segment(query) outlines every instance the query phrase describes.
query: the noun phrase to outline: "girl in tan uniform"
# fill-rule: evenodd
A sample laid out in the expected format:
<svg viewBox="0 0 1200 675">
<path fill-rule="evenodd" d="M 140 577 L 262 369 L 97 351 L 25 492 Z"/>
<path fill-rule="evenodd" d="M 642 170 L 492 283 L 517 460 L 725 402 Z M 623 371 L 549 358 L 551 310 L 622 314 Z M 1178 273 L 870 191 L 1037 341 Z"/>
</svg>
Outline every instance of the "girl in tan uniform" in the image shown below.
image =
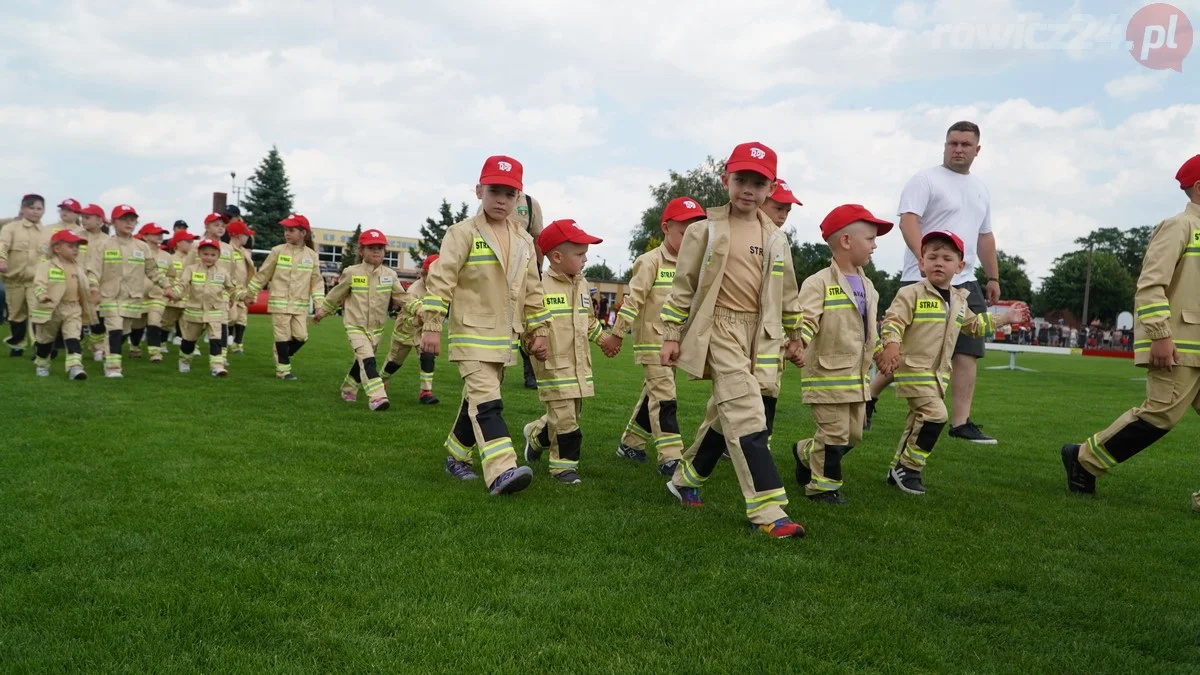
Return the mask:
<svg viewBox="0 0 1200 675">
<path fill-rule="evenodd" d="M 41 221 L 45 208 L 44 198 L 39 195 L 29 194 L 21 198 L 20 219 L 5 224 L 0 230 L 0 276 L 5 284 L 10 336 L 6 341 L 10 348 L 10 357 L 22 357 L 28 336 L 27 327 L 29 308 L 33 301 L 32 286 L 33 278 L 41 256 L 40 249 L 44 235 Z"/>
<path fill-rule="evenodd" d="M 275 347 L 276 377 L 285 380 L 297 380 L 291 371 L 291 359 L 305 343 L 308 337 L 306 321 L 310 302 L 316 307 L 325 300 L 324 283 L 320 273 L 317 254 L 312 246 L 311 227 L 307 218 L 300 214 L 293 214 L 279 222 L 283 226 L 286 243 L 274 247 L 248 287 L 249 297 L 254 297 L 269 283 L 268 313 L 272 316 Z"/>
<path fill-rule="evenodd" d="M 425 295 L 425 283 L 432 265 L 439 257 L 438 253 L 425 258 L 422 264 L 421 277 L 408 288 L 409 300 L 405 307 L 397 314 L 387 358 L 381 375 L 386 388 L 391 376 L 400 369 L 411 351 L 420 347 L 422 325 L 420 316 L 421 302 Z M 419 402 L 424 405 L 439 404 L 439 400 L 432 392 L 433 376 L 435 369 L 435 355 L 420 352 L 420 385 Z"/>
<path fill-rule="evenodd" d="M 363 231 L 359 238 L 360 263 L 344 270 L 339 281 L 315 313 L 314 322 L 320 322 L 326 314 L 336 311 L 337 307 L 345 303 L 343 316 L 347 337 L 355 354 L 355 360 L 341 387 L 342 400 L 355 403 L 360 385 L 366 391 L 371 411 L 382 411 L 390 407 L 384 384 L 378 373 L 375 352 L 386 324 L 391 303 L 403 306 L 408 297 L 395 270 L 382 265 L 387 245 L 387 237 L 377 229 Z"/>
<path fill-rule="evenodd" d="M 107 214 L 99 204 L 90 204 L 81 211 L 81 226 L 75 233 L 85 240 L 79 244 L 79 260 L 86 262 L 92 259 L 89 246 L 105 240 L 109 235 L 104 228 L 107 222 Z M 95 313 L 96 308 L 93 307 L 91 315 L 85 317 L 88 322 L 88 346 L 96 362 L 102 362 L 104 358 L 104 347 L 105 333 L 104 326 Z"/>
<path fill-rule="evenodd" d="M 147 280 L 145 310 L 141 317 L 134 322 L 130 337 L 130 358 L 140 358 L 141 354 L 140 342 L 145 335 L 148 345 L 150 363 L 161 363 L 163 359 L 162 352 L 162 321 L 165 310 L 165 298 L 158 286 Z M 146 243 L 152 250 L 155 262 L 163 274 L 169 276 L 171 258 L 169 253 L 162 250 L 162 236 L 167 232 L 152 222 L 141 227 L 136 237 Z"/>
<path fill-rule="evenodd" d="M 81 380 L 87 377 L 82 367 L 82 358 L 80 341 L 83 317 L 90 312 L 86 273 L 78 261 L 78 244 L 85 240 L 65 228 L 51 236 L 50 243 L 51 258 L 39 264 L 34 281 L 34 294 L 38 302 L 31 311 L 36 341 L 36 374 L 42 378 L 50 375 L 50 359 L 56 337 L 62 333 L 67 354 L 65 365 L 70 380 Z"/>
<path fill-rule="evenodd" d="M 232 271 L 235 284 L 239 290 L 245 290 L 249 282 L 256 272 L 250 252 L 246 247 L 249 239 L 257 233 L 248 227 L 244 221 L 234 219 L 226 228 L 232 248 Z M 244 354 L 243 342 L 248 319 L 248 303 L 254 299 L 244 297 L 231 305 L 229 322 L 233 332 L 233 343 L 229 350 L 233 354 Z"/>
<path fill-rule="evenodd" d="M 177 230 L 168 242 L 168 250 L 170 254 L 170 260 L 167 274 L 173 284 L 182 277 L 184 267 L 193 247 L 193 243 L 198 237 L 184 230 Z M 186 304 L 182 299 L 167 300 L 161 324 L 163 328 L 163 342 L 166 342 L 168 329 L 179 326 L 178 336 L 181 342 L 182 325 L 181 321 Z M 166 347 L 161 347 L 161 353 L 166 354 Z"/>
<path fill-rule="evenodd" d="M 199 242 L 197 256 L 198 262 L 184 267 L 182 274 L 174 283 L 175 293 L 186 303 L 182 325 L 183 337 L 180 354 L 179 371 L 184 374 L 190 371 L 190 364 L 197 341 L 203 332 L 207 332 L 210 349 L 210 372 L 215 377 L 223 377 L 227 375 L 220 328 L 227 322 L 229 302 L 239 294 L 232 279 L 219 264 L 221 241 L 206 239 Z"/>
</svg>

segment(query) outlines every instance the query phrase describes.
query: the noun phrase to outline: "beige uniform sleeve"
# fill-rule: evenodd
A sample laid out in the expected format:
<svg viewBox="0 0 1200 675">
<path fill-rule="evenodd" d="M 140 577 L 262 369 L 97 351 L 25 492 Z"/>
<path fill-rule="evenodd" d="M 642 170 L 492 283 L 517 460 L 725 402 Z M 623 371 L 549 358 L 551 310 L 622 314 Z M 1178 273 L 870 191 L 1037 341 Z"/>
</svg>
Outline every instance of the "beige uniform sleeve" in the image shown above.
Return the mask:
<svg viewBox="0 0 1200 675">
<path fill-rule="evenodd" d="M 310 279 L 310 299 L 315 307 L 319 306 L 325 301 L 325 288 L 324 281 L 321 274 L 318 254 L 311 249 L 306 249 L 306 252 L 311 254 L 314 263 Z"/>
<path fill-rule="evenodd" d="M 968 308 L 965 311 L 964 319 L 961 329 L 961 334 L 965 335 L 972 338 L 980 338 L 989 337 L 994 334 L 993 320 L 990 313 L 986 311 L 979 314 L 977 314 Z"/>
<path fill-rule="evenodd" d="M 343 272 L 338 282 L 329 292 L 320 305 L 325 313 L 333 313 L 344 301 L 349 294 L 353 275 Z"/>
<path fill-rule="evenodd" d="M 687 229 L 679 250 L 676 272 L 671 290 L 665 301 L 660 315 L 664 323 L 663 341 L 679 341 L 682 333 L 682 329 L 689 319 L 689 314 L 695 293 L 700 271 L 705 263 L 704 257 L 708 243 L 708 221 L 698 221 Z"/>
<path fill-rule="evenodd" d="M 619 338 L 623 338 L 629 331 L 631 327 L 636 321 L 657 278 L 658 266 L 649 260 L 650 255 L 642 255 L 634 263 L 630 280 L 630 292 L 625 296 L 621 309 L 618 313 L 611 332 Z"/>
<path fill-rule="evenodd" d="M 817 275 L 812 275 L 805 280 L 799 289 L 798 296 L 801 315 L 800 338 L 806 349 L 819 332 L 823 311 L 825 292 L 825 285 Z"/>
<path fill-rule="evenodd" d="M 800 299 L 792 257 L 789 249 L 788 254 L 784 256 L 784 273 L 782 299 L 782 324 L 789 340 L 802 339 L 801 324 L 804 315 Z"/>
<path fill-rule="evenodd" d="M 550 329 L 549 322 L 551 317 L 549 309 L 544 306 L 543 289 L 539 272 L 538 272 L 535 247 L 535 255 L 530 257 L 527 266 L 525 285 L 524 313 L 525 323 L 525 337 L 530 338 L 543 337 L 549 335 Z"/>
<path fill-rule="evenodd" d="M 459 274 L 470 252 L 470 242 L 464 229 L 451 227 L 444 238 L 439 253 L 439 257 L 436 265 L 432 265 L 426 279 L 426 296 L 422 299 L 421 318 L 424 332 L 440 332 L 452 301 Z"/>
<path fill-rule="evenodd" d="M 44 260 L 38 264 L 35 272 L 33 285 L 34 291 L 34 295 L 38 302 L 41 302 L 42 297 L 46 295 L 49 287 L 49 275 L 50 261 Z"/>
<path fill-rule="evenodd" d="M 881 341 L 883 345 L 902 342 L 905 331 L 912 323 L 914 308 L 913 293 L 901 289 L 886 312 L 881 332 Z"/>
<path fill-rule="evenodd" d="M 13 242 L 13 227 L 7 223 L 0 228 L 0 260 L 7 260 L 9 252 Z"/>
<path fill-rule="evenodd" d="M 167 288 L 170 284 L 170 280 L 160 269 L 158 265 L 153 247 L 148 244 L 143 244 L 147 254 L 145 258 L 144 267 L 147 279 L 152 283 L 161 288 Z"/>
<path fill-rule="evenodd" d="M 1147 338 L 1156 340 L 1173 337 L 1170 325 L 1171 309 L 1166 291 L 1174 275 L 1175 268 L 1188 245 L 1191 234 L 1189 228 L 1169 220 L 1159 224 L 1151 236 L 1143 261 L 1143 266 L 1137 282 L 1134 299 L 1136 319 L 1143 327 Z"/>
<path fill-rule="evenodd" d="M 266 284 L 270 283 L 274 273 L 278 256 L 277 252 L 273 249 L 265 260 L 263 265 L 255 275 L 248 285 L 248 289 L 252 297 L 257 295 L 263 288 Z M 183 265 L 185 269 L 189 266 L 186 258 Z"/>
</svg>

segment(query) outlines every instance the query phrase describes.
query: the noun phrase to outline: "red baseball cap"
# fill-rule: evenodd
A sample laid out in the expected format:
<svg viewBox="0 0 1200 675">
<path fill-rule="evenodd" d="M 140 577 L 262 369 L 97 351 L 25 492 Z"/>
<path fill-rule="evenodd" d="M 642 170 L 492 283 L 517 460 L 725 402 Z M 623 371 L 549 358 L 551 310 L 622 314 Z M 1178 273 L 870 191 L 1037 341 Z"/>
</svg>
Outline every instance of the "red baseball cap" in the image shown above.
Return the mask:
<svg viewBox="0 0 1200 675">
<path fill-rule="evenodd" d="M 79 212 L 83 215 L 87 215 L 99 217 L 103 220 L 107 221 L 107 215 L 103 208 L 97 204 L 90 204 Z"/>
<path fill-rule="evenodd" d="M 780 178 L 778 180 L 776 189 L 769 198 L 773 201 L 780 203 L 790 203 L 802 206 L 803 204 L 796 198 L 788 184 Z"/>
<path fill-rule="evenodd" d="M 936 238 L 949 239 L 953 244 L 961 255 L 965 255 L 965 249 L 962 240 L 954 233 L 947 231 L 933 231 L 923 236 L 921 242 L 922 248 L 929 241 Z"/>
<path fill-rule="evenodd" d="M 845 204 L 835 208 L 825 217 L 820 226 L 822 237 L 826 239 L 834 233 L 854 222 L 863 221 L 877 225 L 877 235 L 882 236 L 891 230 L 895 226 L 891 222 L 877 218 L 871 212 L 861 205 L 855 204 Z"/>
<path fill-rule="evenodd" d="M 122 204 L 115 207 L 114 208 L 111 215 L 111 219 L 113 222 L 127 215 L 138 216 L 138 214 L 132 206 L 126 204 Z"/>
<path fill-rule="evenodd" d="M 149 235 L 154 235 L 165 234 L 167 231 L 159 227 L 156 223 L 151 222 L 142 226 L 139 230 L 137 234 L 140 238 Z"/>
<path fill-rule="evenodd" d="M 253 236 L 257 233 L 248 227 L 244 221 L 237 220 L 229 223 L 226 230 L 227 234 L 231 236 L 245 235 L 248 236 Z"/>
<path fill-rule="evenodd" d="M 301 228 L 307 231 L 311 231 L 311 227 L 308 219 L 300 214 L 294 213 L 279 222 L 279 224 L 286 228 Z"/>
<path fill-rule="evenodd" d="M 58 204 L 58 208 L 62 209 L 65 208 L 77 214 L 82 213 L 82 208 L 79 202 L 71 197 Z"/>
<path fill-rule="evenodd" d="M 726 163 L 726 171 L 731 174 L 740 171 L 751 171 L 762 175 L 772 181 L 776 179 L 777 161 L 777 156 L 775 152 L 764 144 L 758 142 L 742 143 L 735 147 Z"/>
<path fill-rule="evenodd" d="M 422 264 L 422 269 L 427 272 L 431 266 L 440 256 L 439 254 L 434 254 L 425 258 Z"/>
<path fill-rule="evenodd" d="M 1185 189 L 1194 185 L 1200 181 L 1200 153 L 1187 160 L 1180 168 L 1175 177 L 1180 183 L 1181 188 Z"/>
<path fill-rule="evenodd" d="M 698 201 L 686 196 L 673 199 L 664 209 L 662 215 L 662 224 L 672 221 L 685 221 L 697 218 L 706 218 L 706 212 Z"/>
<path fill-rule="evenodd" d="M 580 244 L 597 244 L 602 243 L 602 239 L 589 235 L 577 226 L 573 219 L 555 220 L 544 228 L 538 237 L 537 243 L 541 251 L 545 254 L 561 244 L 568 242 Z"/>
<path fill-rule="evenodd" d="M 183 241 L 192 241 L 198 239 L 199 237 L 185 230 L 175 231 L 170 240 L 173 245 Z"/>
<path fill-rule="evenodd" d="M 82 237 L 78 236 L 68 229 L 64 229 L 53 234 L 50 240 L 51 244 L 60 243 L 78 243 L 86 240 Z"/>
<path fill-rule="evenodd" d="M 203 223 L 206 225 L 218 221 L 224 221 L 224 215 L 214 212 L 209 214 L 204 218 Z"/>
<path fill-rule="evenodd" d="M 482 169 L 479 181 L 481 185 L 497 184 L 512 187 L 518 190 L 523 190 L 523 167 L 521 163 L 512 157 L 504 156 L 492 156 L 487 159 Z"/>
<path fill-rule="evenodd" d="M 378 245 L 387 246 L 388 242 L 386 236 L 380 231 L 376 229 L 369 229 L 362 232 L 358 240 L 359 246 Z"/>
<path fill-rule="evenodd" d="M 197 249 L 205 247 L 211 247 L 215 248 L 220 249 L 220 243 L 218 240 L 210 239 L 202 239 L 197 246 Z"/>
</svg>

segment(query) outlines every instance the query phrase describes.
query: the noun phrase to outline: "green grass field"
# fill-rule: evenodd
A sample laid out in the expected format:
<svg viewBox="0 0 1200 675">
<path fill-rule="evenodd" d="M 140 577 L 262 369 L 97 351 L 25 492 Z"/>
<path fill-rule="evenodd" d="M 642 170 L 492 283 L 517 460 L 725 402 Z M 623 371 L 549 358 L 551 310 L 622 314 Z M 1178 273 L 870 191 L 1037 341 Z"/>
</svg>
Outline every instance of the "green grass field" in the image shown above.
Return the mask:
<svg viewBox="0 0 1200 675">
<path fill-rule="evenodd" d="M 1189 511 L 1189 496 L 1200 484 L 1195 417 L 1101 483 L 1096 500 L 1068 495 L 1057 449 L 1103 427 L 1143 395 L 1129 361 L 1047 356 L 1020 357 L 1040 373 L 982 372 L 974 417 L 1002 442 L 989 449 L 942 437 L 925 477 L 930 493 L 914 499 L 886 485 L 883 478 L 905 416 L 904 402 L 885 397 L 875 428 L 845 462 L 847 507 L 813 506 L 794 483 L 788 445 L 814 428 L 799 398 L 799 372 L 788 369 L 773 445 L 792 500 L 789 512 L 809 528 L 806 540 L 777 541 L 749 533 L 731 466 L 723 462 L 705 490 L 706 508 L 687 512 L 669 496 L 654 468 L 621 461 L 613 452 L 641 382 L 628 350 L 612 362 L 597 355 L 597 396 L 584 405 L 583 485 L 559 486 L 541 466 L 530 490 L 510 498 L 490 498 L 481 483 L 460 483 L 442 473 L 443 442 L 459 401 L 457 371 L 442 358 L 435 384 L 442 406 L 418 406 L 415 357 L 395 376 L 392 409 L 380 414 L 338 400 L 338 386 L 351 357 L 338 320 L 320 324 L 294 366 L 299 383 L 273 380 L 268 323 L 254 316 L 246 355 L 232 357 L 230 378 L 213 380 L 200 359 L 190 376 L 176 373 L 174 353 L 162 367 L 127 359 L 125 380 L 105 380 L 89 359 L 87 382 L 67 382 L 57 361 L 52 379 L 37 379 L 28 359 L 0 359 L 4 439 L 0 447 L 0 671 L 88 671 L 714 672 L 1198 672 L 1200 663 L 1200 516 Z M 540 410 L 535 394 L 521 388 L 518 367 L 505 385 L 506 417 L 514 437 Z M 682 383 L 681 424 L 689 443 L 708 393 L 704 383 Z"/>
</svg>

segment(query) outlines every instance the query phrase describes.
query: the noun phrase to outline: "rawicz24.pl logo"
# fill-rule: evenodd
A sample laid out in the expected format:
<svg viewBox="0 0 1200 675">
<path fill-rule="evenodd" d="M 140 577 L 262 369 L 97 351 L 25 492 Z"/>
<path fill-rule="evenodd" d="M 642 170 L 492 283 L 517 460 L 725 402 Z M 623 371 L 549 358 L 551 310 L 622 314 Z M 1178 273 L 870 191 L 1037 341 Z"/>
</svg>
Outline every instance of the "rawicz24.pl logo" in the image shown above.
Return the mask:
<svg viewBox="0 0 1200 675">
<path fill-rule="evenodd" d="M 1193 40 L 1193 29 L 1187 16 L 1176 7 L 1163 3 L 1155 3 L 1142 8 L 1131 19 L 1126 30 L 1126 46 L 1135 60 L 1145 67 L 1157 70 L 1170 69 L 1182 73 L 1182 62 L 1190 50 Z"/>
</svg>

